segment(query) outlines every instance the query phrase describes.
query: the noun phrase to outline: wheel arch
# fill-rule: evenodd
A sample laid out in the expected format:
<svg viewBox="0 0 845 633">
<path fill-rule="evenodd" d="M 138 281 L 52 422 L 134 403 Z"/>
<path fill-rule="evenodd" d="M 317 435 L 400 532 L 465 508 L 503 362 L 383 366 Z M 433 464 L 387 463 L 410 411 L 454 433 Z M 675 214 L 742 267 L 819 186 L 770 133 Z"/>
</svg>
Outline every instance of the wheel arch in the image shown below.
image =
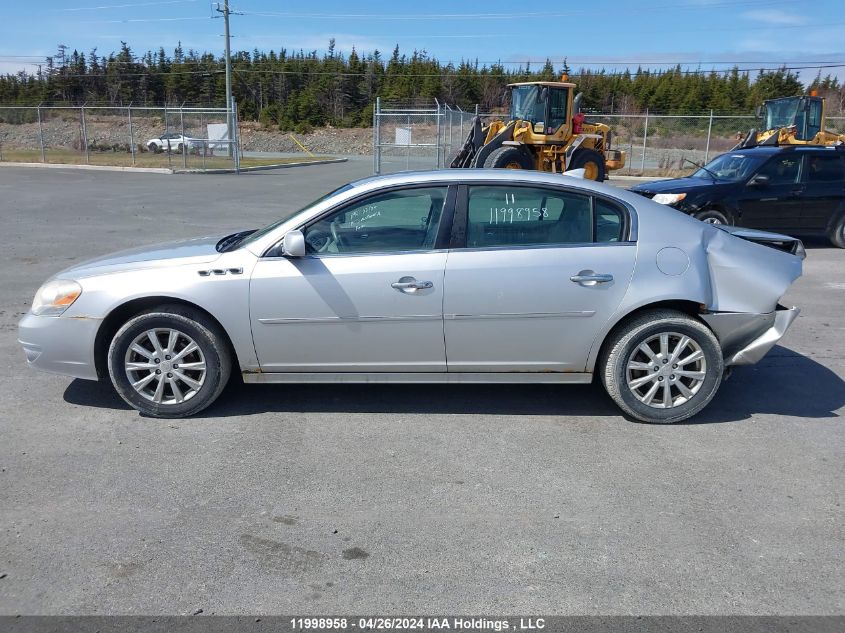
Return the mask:
<svg viewBox="0 0 845 633">
<path fill-rule="evenodd" d="M 665 299 L 636 306 L 632 306 L 626 311 L 616 315 L 612 321 L 607 324 L 594 343 L 590 351 L 586 370 L 595 374 L 596 364 L 604 352 L 614 333 L 626 323 L 644 312 L 659 309 L 673 309 L 693 317 L 710 329 L 709 325 L 698 316 L 704 308 L 702 303 L 687 299 Z"/>
<path fill-rule="evenodd" d="M 232 356 L 234 368 L 239 368 L 238 356 L 230 335 L 220 321 L 216 318 L 206 309 L 192 302 L 183 299 L 165 295 L 158 295 L 135 298 L 125 302 L 113 308 L 103 320 L 99 327 L 95 338 L 94 355 L 96 373 L 100 381 L 109 381 L 107 361 L 108 350 L 114 336 L 124 323 L 134 316 L 146 310 L 165 305 L 175 305 L 182 306 L 201 313 L 217 326 L 225 337 L 225 341 Z M 232 374 L 239 374 L 239 370 Z"/>
</svg>

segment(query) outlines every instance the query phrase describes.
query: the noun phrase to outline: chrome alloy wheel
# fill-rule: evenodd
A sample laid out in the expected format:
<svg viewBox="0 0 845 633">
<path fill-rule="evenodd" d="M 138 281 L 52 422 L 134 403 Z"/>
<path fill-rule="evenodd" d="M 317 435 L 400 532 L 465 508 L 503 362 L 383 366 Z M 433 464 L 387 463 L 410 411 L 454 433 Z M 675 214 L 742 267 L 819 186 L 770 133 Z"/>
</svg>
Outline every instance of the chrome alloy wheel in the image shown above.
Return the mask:
<svg viewBox="0 0 845 633">
<path fill-rule="evenodd" d="M 192 398 L 202 388 L 206 375 L 206 363 L 204 355 L 195 341 L 181 331 L 167 328 L 157 328 L 145 331 L 133 340 L 126 352 L 124 363 L 126 374 L 131 385 L 143 398 L 159 404 L 179 404 Z"/>
<path fill-rule="evenodd" d="M 714 217 L 709 217 L 702 220 L 702 221 L 707 224 L 718 225 L 723 225 L 722 221 L 718 218 Z"/>
<path fill-rule="evenodd" d="M 652 336 L 636 347 L 629 357 L 626 367 L 626 384 L 637 399 L 650 407 L 663 409 L 676 407 L 688 401 L 700 390 L 707 373 L 707 363 L 702 348 L 689 336 L 674 332 L 663 332 Z"/>
</svg>

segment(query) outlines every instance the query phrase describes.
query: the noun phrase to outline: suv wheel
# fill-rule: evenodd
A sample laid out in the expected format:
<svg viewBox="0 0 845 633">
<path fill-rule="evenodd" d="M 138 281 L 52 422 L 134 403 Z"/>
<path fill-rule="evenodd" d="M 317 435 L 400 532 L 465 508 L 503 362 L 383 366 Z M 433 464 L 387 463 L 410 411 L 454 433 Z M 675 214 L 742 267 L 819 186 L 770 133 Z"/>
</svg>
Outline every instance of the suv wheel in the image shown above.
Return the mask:
<svg viewBox="0 0 845 633">
<path fill-rule="evenodd" d="M 694 214 L 693 217 L 705 223 L 719 225 L 732 225 L 733 223 L 726 213 L 713 209 L 707 209 Z"/>
<path fill-rule="evenodd" d="M 829 238 L 833 245 L 839 248 L 845 248 L 845 213 L 843 213 L 839 219 L 834 225 L 829 234 Z"/>
</svg>

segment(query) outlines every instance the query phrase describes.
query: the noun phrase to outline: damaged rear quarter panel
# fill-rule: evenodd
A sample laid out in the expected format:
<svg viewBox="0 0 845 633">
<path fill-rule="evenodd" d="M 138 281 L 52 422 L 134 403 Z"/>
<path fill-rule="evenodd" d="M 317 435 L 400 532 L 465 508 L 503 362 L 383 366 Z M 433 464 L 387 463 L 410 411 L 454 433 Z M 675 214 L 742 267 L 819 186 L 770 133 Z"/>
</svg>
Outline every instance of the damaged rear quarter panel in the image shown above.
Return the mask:
<svg viewBox="0 0 845 633">
<path fill-rule="evenodd" d="M 733 236 L 713 226 L 704 225 L 706 229 L 701 237 L 708 266 L 712 296 L 707 306 L 711 311 L 726 312 L 769 313 L 775 309 L 779 300 L 790 286 L 802 273 L 801 258 L 782 251 Z"/>
</svg>

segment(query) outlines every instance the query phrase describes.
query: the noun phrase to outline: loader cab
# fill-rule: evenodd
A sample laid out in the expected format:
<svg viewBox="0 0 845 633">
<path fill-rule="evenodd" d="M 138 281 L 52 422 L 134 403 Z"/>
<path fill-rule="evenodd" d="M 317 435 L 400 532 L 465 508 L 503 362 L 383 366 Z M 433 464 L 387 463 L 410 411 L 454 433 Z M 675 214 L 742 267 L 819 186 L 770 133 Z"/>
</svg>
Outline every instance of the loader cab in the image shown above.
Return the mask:
<svg viewBox="0 0 845 633">
<path fill-rule="evenodd" d="M 511 98 L 510 120 L 520 120 L 530 122 L 534 135 L 559 135 L 567 132 L 571 121 L 572 95 L 574 84 L 559 82 L 532 82 L 524 83 L 510 84 Z"/>
<path fill-rule="evenodd" d="M 792 127 L 796 128 L 795 139 L 801 141 L 810 141 L 823 129 L 823 101 L 820 97 L 808 96 L 796 96 L 765 101 L 760 111 L 763 120 L 762 129 L 771 130 Z"/>
</svg>

